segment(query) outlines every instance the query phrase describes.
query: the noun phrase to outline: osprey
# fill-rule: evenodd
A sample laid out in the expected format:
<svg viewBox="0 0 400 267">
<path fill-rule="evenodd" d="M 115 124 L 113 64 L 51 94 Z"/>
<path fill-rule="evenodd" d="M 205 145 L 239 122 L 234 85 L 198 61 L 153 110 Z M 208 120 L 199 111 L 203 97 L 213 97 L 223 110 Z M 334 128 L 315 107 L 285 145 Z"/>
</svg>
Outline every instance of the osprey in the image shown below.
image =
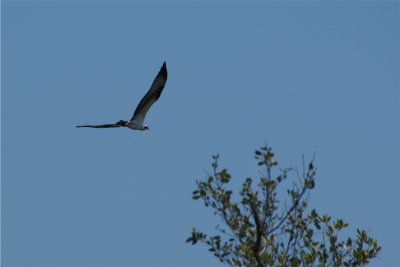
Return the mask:
<svg viewBox="0 0 400 267">
<path fill-rule="evenodd" d="M 145 130 L 149 130 L 149 127 L 144 123 L 144 119 L 151 106 L 158 100 L 165 86 L 167 79 L 167 73 L 166 62 L 164 62 L 159 72 L 155 78 L 150 88 L 146 94 L 141 100 L 138 105 L 130 121 L 121 120 L 115 123 L 98 125 L 80 125 L 75 127 L 79 128 L 83 127 L 96 128 L 106 128 L 127 127 L 133 130 L 139 130 L 143 131 Z"/>
</svg>

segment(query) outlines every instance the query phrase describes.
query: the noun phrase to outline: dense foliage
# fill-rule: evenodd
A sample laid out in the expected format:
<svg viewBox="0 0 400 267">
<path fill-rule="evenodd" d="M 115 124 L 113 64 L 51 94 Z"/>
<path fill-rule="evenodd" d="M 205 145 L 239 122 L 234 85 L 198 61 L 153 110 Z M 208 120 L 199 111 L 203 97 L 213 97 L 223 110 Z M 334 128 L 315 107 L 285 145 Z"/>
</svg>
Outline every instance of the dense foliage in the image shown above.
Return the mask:
<svg viewBox="0 0 400 267">
<path fill-rule="evenodd" d="M 257 182 L 250 178 L 245 179 L 239 191 L 239 195 L 233 195 L 233 191 L 228 188 L 232 177 L 226 169 L 220 170 L 218 166 L 218 156 L 213 156 L 212 173 L 208 175 L 204 181 L 197 181 L 197 188 L 193 193 L 193 200 L 202 200 L 206 207 L 212 208 L 216 214 L 220 216 L 223 225 L 216 225 L 219 235 L 209 235 L 194 229 L 187 241 L 193 244 L 205 243 L 209 250 L 222 262 L 232 266 L 292 266 L 359 266 L 367 264 L 372 258 L 376 257 L 381 248 L 364 230 L 357 230 L 355 238 L 339 238 L 340 232 L 349 225 L 341 219 L 333 220 L 329 215 L 319 215 L 316 210 L 308 208 L 308 198 L 310 191 L 314 188 L 316 171 L 312 161 L 304 169 L 301 175 L 294 169 L 290 168 L 281 169 L 274 159 L 274 155 L 269 147 L 265 146 L 255 152 L 255 157 L 260 167 L 260 177 Z M 297 180 L 289 182 L 292 176 L 297 176 Z"/>
</svg>

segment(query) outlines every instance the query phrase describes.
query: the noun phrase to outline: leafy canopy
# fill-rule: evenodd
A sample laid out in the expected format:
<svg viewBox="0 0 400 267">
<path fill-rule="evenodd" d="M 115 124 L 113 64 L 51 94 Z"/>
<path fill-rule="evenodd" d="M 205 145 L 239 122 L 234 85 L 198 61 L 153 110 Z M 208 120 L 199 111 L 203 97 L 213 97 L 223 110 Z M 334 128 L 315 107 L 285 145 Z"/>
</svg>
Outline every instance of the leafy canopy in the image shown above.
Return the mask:
<svg viewBox="0 0 400 267">
<path fill-rule="evenodd" d="M 204 181 L 197 181 L 197 188 L 191 197 L 195 200 L 202 200 L 206 207 L 211 208 L 221 218 L 223 226 L 217 225 L 218 235 L 208 235 L 194 228 L 190 236 L 186 241 L 193 244 L 205 243 L 209 251 L 222 262 L 232 266 L 255 266 L 259 267 L 270 266 L 359 266 L 368 264 L 371 259 L 377 256 L 382 247 L 363 230 L 357 230 L 356 238 L 339 238 L 340 232 L 347 227 L 348 223 L 341 219 L 333 220 L 327 215 L 320 215 L 313 208 L 310 212 L 308 208 L 308 195 L 315 185 L 316 170 L 312 160 L 300 175 L 292 168 L 278 168 L 278 163 L 274 159 L 274 155 L 269 147 L 265 146 L 255 151 L 255 157 L 261 169 L 260 177 L 256 183 L 252 178 L 245 179 L 239 191 L 238 201 L 234 201 L 232 196 L 233 192 L 228 187 L 232 177 L 226 169 L 219 170 L 218 161 L 219 156 L 213 156 L 212 173 L 206 177 Z M 298 179 L 283 190 L 288 182 L 290 173 L 296 173 Z M 282 191 L 286 193 L 280 198 Z"/>
</svg>

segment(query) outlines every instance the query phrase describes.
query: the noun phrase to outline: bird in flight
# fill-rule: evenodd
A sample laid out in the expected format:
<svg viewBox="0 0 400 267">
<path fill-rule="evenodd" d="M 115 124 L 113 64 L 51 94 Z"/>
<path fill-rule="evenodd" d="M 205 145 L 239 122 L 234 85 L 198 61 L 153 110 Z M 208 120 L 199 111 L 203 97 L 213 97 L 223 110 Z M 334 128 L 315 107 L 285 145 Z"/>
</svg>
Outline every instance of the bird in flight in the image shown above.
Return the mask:
<svg viewBox="0 0 400 267">
<path fill-rule="evenodd" d="M 141 100 L 138 105 L 130 121 L 121 120 L 115 123 L 108 124 L 94 125 L 80 125 L 75 127 L 80 128 L 85 127 L 92 128 L 110 128 L 127 127 L 133 130 L 141 130 L 139 131 L 149 130 L 149 128 L 144 122 L 145 117 L 150 108 L 159 98 L 165 86 L 167 79 L 167 73 L 166 62 L 164 62 L 159 72 L 155 78 L 150 88 L 146 94 Z"/>
</svg>

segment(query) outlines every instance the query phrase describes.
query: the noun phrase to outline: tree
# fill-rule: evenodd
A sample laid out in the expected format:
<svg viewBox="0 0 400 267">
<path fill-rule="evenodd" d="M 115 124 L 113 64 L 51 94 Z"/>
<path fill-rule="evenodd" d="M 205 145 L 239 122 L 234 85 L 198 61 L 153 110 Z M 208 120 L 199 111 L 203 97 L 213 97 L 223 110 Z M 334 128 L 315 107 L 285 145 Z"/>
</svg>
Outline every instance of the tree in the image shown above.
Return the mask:
<svg viewBox="0 0 400 267">
<path fill-rule="evenodd" d="M 193 200 L 202 200 L 206 207 L 212 208 L 215 214 L 219 215 L 222 221 L 222 225 L 216 225 L 217 235 L 208 235 L 194 228 L 190 236 L 186 241 L 194 244 L 205 243 L 209 250 L 222 262 L 232 266 L 254 266 L 258 267 L 271 266 L 359 266 L 368 264 L 370 259 L 376 257 L 381 249 L 376 240 L 369 237 L 366 231 L 358 229 L 355 238 L 339 238 L 339 233 L 349 225 L 341 219 L 332 220 L 330 216 L 318 214 L 316 210 L 308 208 L 308 198 L 310 191 L 314 188 L 316 171 L 312 160 L 307 166 L 303 166 L 303 171 L 301 175 L 293 168 L 278 168 L 278 164 L 274 159 L 274 155 L 269 147 L 265 146 L 255 152 L 255 158 L 261 168 L 259 182 L 255 185 L 252 178 L 246 178 L 241 187 L 238 195 L 233 195 L 233 191 L 227 188 L 232 178 L 226 168 L 221 170 L 218 166 L 218 155 L 213 157 L 212 174 L 208 174 L 204 181 L 196 181 L 197 187 L 192 196 Z M 297 175 L 298 180 L 287 185 L 291 177 Z M 284 193 L 282 201 L 280 197 Z"/>
</svg>

